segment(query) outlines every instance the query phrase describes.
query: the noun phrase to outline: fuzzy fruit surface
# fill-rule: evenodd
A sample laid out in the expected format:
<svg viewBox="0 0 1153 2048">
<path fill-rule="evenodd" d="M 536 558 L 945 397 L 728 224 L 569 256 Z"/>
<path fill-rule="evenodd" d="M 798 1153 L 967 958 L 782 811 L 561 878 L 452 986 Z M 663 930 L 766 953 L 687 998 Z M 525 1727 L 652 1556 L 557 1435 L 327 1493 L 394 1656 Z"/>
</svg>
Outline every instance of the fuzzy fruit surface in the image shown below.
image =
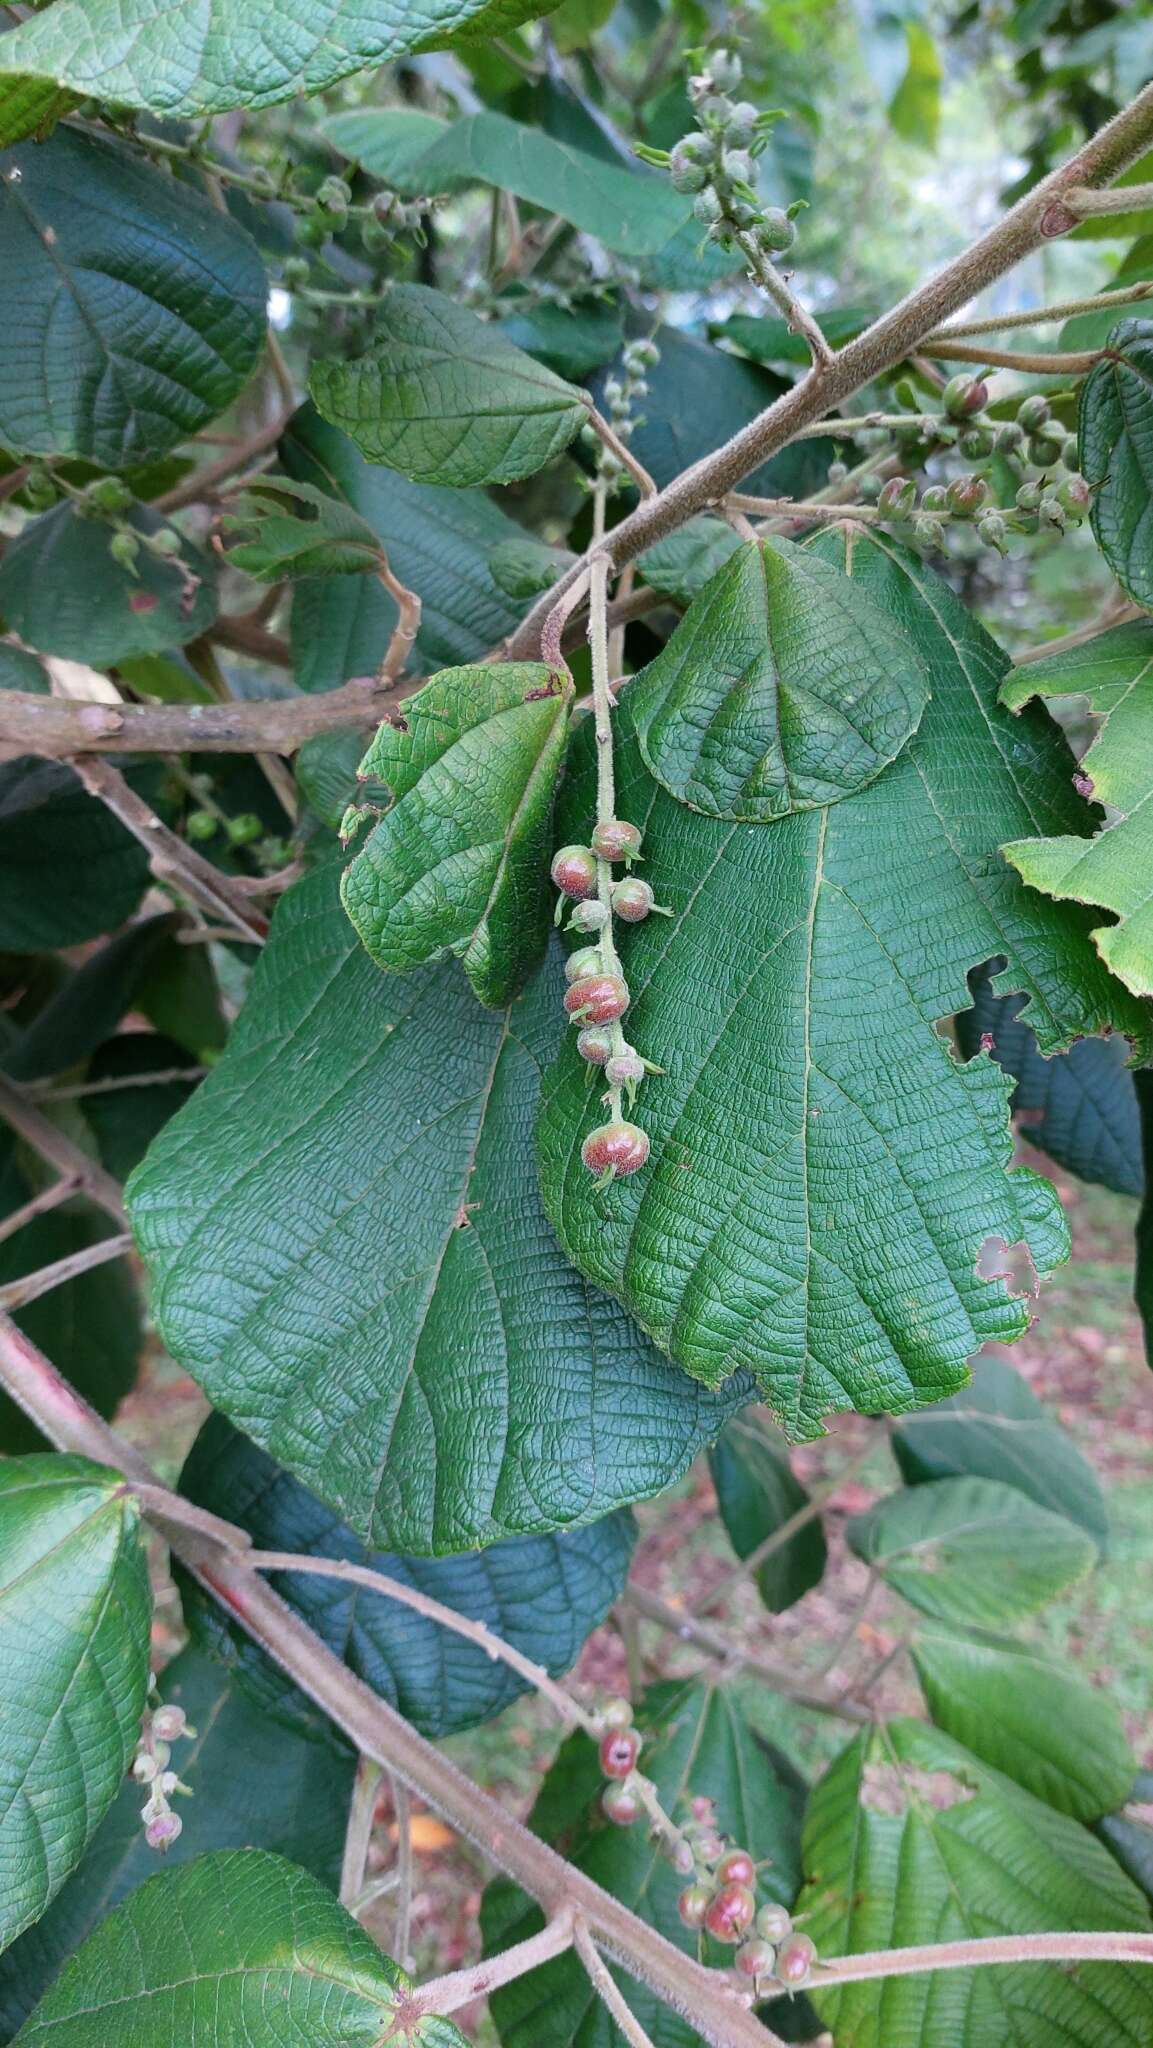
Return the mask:
<svg viewBox="0 0 1153 2048">
<path fill-rule="evenodd" d="M 626 1779 L 635 1766 L 640 1746 L 636 1731 L 630 1729 L 612 1729 L 602 1737 L 599 1748 L 600 1765 L 606 1777 L 613 1779 Z"/>
<path fill-rule="evenodd" d="M 742 1943 L 734 1958 L 735 1967 L 742 1975 L 754 1980 L 767 1977 L 773 1974 L 776 1957 L 776 1952 L 772 1944 L 758 1937 Z"/>
<path fill-rule="evenodd" d="M 704 1924 L 708 1932 L 721 1942 L 736 1943 L 742 1938 L 754 1921 L 757 1903 L 752 1892 L 746 1885 L 731 1883 L 721 1887 L 713 1896 L 705 1916 Z"/>
<path fill-rule="evenodd" d="M 552 881 L 562 893 L 578 902 L 595 896 L 597 888 L 597 864 L 595 855 L 588 846 L 570 845 L 560 849 L 554 857 L 551 868 Z"/>
<path fill-rule="evenodd" d="M 635 1794 L 626 1787 L 618 1783 L 609 1783 L 602 1796 L 602 1811 L 610 1821 L 619 1826 L 631 1826 L 638 1819 L 641 1810 L 640 1803 Z"/>
<path fill-rule="evenodd" d="M 796 1985 L 803 1984 L 807 1979 L 817 1955 L 816 1946 L 810 1937 L 802 1933 L 793 1933 L 778 1949 L 775 1966 L 775 1974 L 782 1983 Z"/>
<path fill-rule="evenodd" d="M 629 1006 L 629 994 L 627 986 L 621 977 L 607 973 L 582 978 L 570 985 L 564 998 L 564 1007 L 570 1016 L 580 1015 L 584 1021 L 595 1024 L 608 1023 L 623 1015 Z"/>
<path fill-rule="evenodd" d="M 776 1902 L 769 1902 L 760 1909 L 756 1918 L 757 1933 L 769 1942 L 778 1943 L 784 1940 L 792 1931 L 792 1917 L 788 1910 L 782 1905 Z"/>
<path fill-rule="evenodd" d="M 577 1050 L 581 1057 L 592 1064 L 606 1067 L 612 1055 L 613 1040 L 609 1032 L 602 1027 L 593 1026 L 582 1029 L 577 1038 Z"/>
<path fill-rule="evenodd" d="M 592 851 L 609 862 L 634 859 L 639 852 L 642 842 L 642 833 L 637 826 L 625 820 L 611 819 L 598 825 L 592 836 Z"/>
<path fill-rule="evenodd" d="M 582 1160 L 587 1169 L 599 1175 L 611 1170 L 618 1176 L 626 1176 L 639 1170 L 646 1162 L 649 1152 L 649 1141 L 646 1133 L 634 1124 L 621 1120 L 600 1126 L 586 1137 L 581 1149 Z"/>
<path fill-rule="evenodd" d="M 722 1885 L 731 1883 L 751 1888 L 755 1884 L 756 1872 L 754 1861 L 747 1851 L 738 1848 L 730 1851 L 722 1858 L 717 1867 L 716 1874 L 718 1883 Z"/>
<path fill-rule="evenodd" d="M 570 984 L 580 979 L 599 974 L 604 967 L 599 948 L 591 946 L 580 948 L 568 957 L 565 967 L 566 981 Z"/>
<path fill-rule="evenodd" d="M 614 884 L 611 894 L 612 910 L 624 921 L 630 923 L 641 921 L 648 916 L 654 905 L 654 893 L 649 883 L 638 877 L 631 877 Z"/>
<path fill-rule="evenodd" d="M 704 1925 L 705 1917 L 711 1902 L 712 1893 L 705 1885 L 696 1884 L 687 1887 L 678 1897 L 677 1906 L 679 1917 L 684 1925 L 692 1929 L 699 1929 Z"/>
</svg>

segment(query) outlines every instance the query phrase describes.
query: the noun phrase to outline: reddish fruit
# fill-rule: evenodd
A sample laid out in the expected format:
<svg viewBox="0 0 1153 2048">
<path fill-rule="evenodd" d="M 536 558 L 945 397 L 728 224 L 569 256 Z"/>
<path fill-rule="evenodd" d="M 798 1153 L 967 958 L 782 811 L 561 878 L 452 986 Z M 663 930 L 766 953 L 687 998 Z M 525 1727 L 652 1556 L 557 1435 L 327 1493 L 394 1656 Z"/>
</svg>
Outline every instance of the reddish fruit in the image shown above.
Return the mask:
<svg viewBox="0 0 1153 2048">
<path fill-rule="evenodd" d="M 627 1778 L 635 1766 L 640 1748 L 640 1741 L 636 1731 L 631 1728 L 624 1729 L 611 1729 L 601 1740 L 599 1747 L 599 1756 L 601 1767 L 606 1777 L 619 1780 Z"/>
<path fill-rule="evenodd" d="M 758 1934 L 773 1943 L 781 1943 L 792 1931 L 792 1917 L 784 1906 L 776 1902 L 769 1902 L 760 1909 L 756 1918 L 756 1926 Z"/>
<path fill-rule="evenodd" d="M 780 1982 L 793 1986 L 803 1985 L 808 1979 L 817 1955 L 816 1944 L 804 1933 L 794 1933 L 778 1948 L 775 1965 L 775 1974 Z"/>
<path fill-rule="evenodd" d="M 642 844 L 642 833 L 638 827 L 626 820 L 612 819 L 597 826 L 592 835 L 592 850 L 600 857 L 608 861 L 630 861 L 636 857 Z"/>
<path fill-rule="evenodd" d="M 703 1795 L 695 1795 L 691 1801 L 691 1811 L 694 1821 L 711 1825 L 715 1824 L 716 1815 L 715 1802 L 711 1797 Z"/>
<path fill-rule="evenodd" d="M 606 1066 L 612 1054 L 613 1041 L 610 1032 L 599 1026 L 591 1026 L 581 1030 L 576 1041 L 578 1054 L 593 1065 Z"/>
<path fill-rule="evenodd" d="M 568 957 L 565 967 L 566 980 L 570 983 L 588 976 L 597 974 L 603 970 L 603 963 L 599 948 L 592 946 L 580 948 Z"/>
<path fill-rule="evenodd" d="M 564 895 L 579 901 L 595 896 L 597 885 L 597 862 L 591 848 L 577 845 L 569 845 L 559 850 L 552 861 L 551 872 L 553 883 Z"/>
<path fill-rule="evenodd" d="M 632 1174 L 644 1166 L 649 1154 L 649 1141 L 646 1133 L 631 1122 L 619 1120 L 598 1127 L 586 1137 L 581 1150 L 582 1161 L 589 1171 L 598 1175 L 609 1173 L 622 1177 Z"/>
<path fill-rule="evenodd" d="M 963 419 L 979 411 L 986 405 L 988 398 L 988 387 L 982 380 L 962 372 L 951 379 L 942 392 L 941 400 L 944 411 L 950 418 Z"/>
<path fill-rule="evenodd" d="M 756 1910 L 755 1897 L 749 1888 L 740 1884 L 728 1884 L 715 1892 L 704 1918 L 704 1924 L 708 1932 L 723 1943 L 739 1942 L 754 1921 Z"/>
<path fill-rule="evenodd" d="M 746 1850 L 738 1848 L 727 1852 L 717 1866 L 716 1877 L 719 1884 L 735 1884 L 752 1888 L 756 1883 L 756 1867 L 752 1858 Z"/>
<path fill-rule="evenodd" d="M 626 922 L 639 922 L 649 915 L 655 904 L 654 892 L 648 882 L 638 877 L 630 877 L 614 884 L 610 898 L 613 912 Z"/>
<path fill-rule="evenodd" d="M 695 1868 L 695 1858 L 692 1845 L 682 1837 L 668 1844 L 666 1850 L 669 1859 L 677 1873 L 683 1876 L 691 1876 Z"/>
<path fill-rule="evenodd" d="M 680 1893 L 677 1903 L 679 1917 L 685 1926 L 692 1929 L 699 1929 L 704 1925 L 705 1917 L 711 1903 L 712 1893 L 705 1885 L 696 1884 L 688 1887 Z"/>
<path fill-rule="evenodd" d="M 570 1016 L 580 1016 L 582 1021 L 598 1024 L 609 1023 L 624 1014 L 629 1004 L 629 990 L 620 975 L 602 974 L 583 977 L 570 985 L 564 998 L 564 1007 Z"/>
<path fill-rule="evenodd" d="M 614 1054 L 606 1063 L 606 1078 L 610 1086 L 617 1087 L 632 1084 L 634 1088 L 644 1077 L 646 1070 L 644 1060 L 630 1047 L 626 1047 L 618 1054 Z"/>
<path fill-rule="evenodd" d="M 989 486 L 984 479 L 971 473 L 953 480 L 946 489 L 949 508 L 959 517 L 972 517 L 984 507 L 989 497 Z"/>
<path fill-rule="evenodd" d="M 607 1729 L 630 1729 L 633 1721 L 633 1710 L 630 1702 L 622 1697 L 611 1697 L 602 1708 L 600 1718 Z"/>
<path fill-rule="evenodd" d="M 606 1787 L 602 1796 L 602 1810 L 607 1818 L 617 1826 L 630 1826 L 640 1817 L 641 1805 L 635 1794 L 623 1785 L 612 1783 Z"/>
<path fill-rule="evenodd" d="M 743 1943 L 737 1950 L 734 1960 L 735 1968 L 743 1975 L 755 1981 L 773 1975 L 776 1958 L 776 1951 L 771 1943 L 758 1937 Z"/>
</svg>

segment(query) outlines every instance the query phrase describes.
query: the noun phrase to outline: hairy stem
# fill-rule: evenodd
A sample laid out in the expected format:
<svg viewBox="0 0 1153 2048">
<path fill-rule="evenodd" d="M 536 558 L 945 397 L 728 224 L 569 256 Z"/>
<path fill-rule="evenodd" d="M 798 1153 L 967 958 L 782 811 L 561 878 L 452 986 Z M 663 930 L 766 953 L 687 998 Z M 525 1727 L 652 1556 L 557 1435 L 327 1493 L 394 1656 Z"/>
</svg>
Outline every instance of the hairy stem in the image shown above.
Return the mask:
<svg viewBox="0 0 1153 2048">
<path fill-rule="evenodd" d="M 627 444 L 595 406 L 589 405 L 589 421 L 605 447 L 632 478 L 643 497 L 656 496 L 657 487 L 651 475 L 631 451 Z"/>
<path fill-rule="evenodd" d="M 745 1645 L 683 1609 L 677 1608 L 647 1590 L 630 1583 L 623 1597 L 641 1616 L 719 1661 L 730 1671 L 742 1670 L 763 1680 L 770 1689 L 814 1710 L 858 1723 L 870 1722 L 873 1717 L 867 1710 L 809 1683 L 806 1678 L 749 1651 Z"/>
<path fill-rule="evenodd" d="M 120 1185 L 106 1170 L 93 1160 L 46 1116 L 17 1084 L 0 1073 L 0 1118 L 42 1158 L 75 1185 L 76 1191 L 85 1195 L 122 1227 L 128 1222 Z"/>
<path fill-rule="evenodd" d="M 90 1270 L 123 1256 L 132 1249 L 133 1241 L 130 1234 L 125 1233 L 98 1240 L 30 1273 L 0 1286 L 0 1309 L 11 1312 L 22 1308 L 63 1284 Z"/>
<path fill-rule="evenodd" d="M 376 676 L 356 677 L 337 690 L 268 701 L 189 704 L 114 705 L 6 691 L 0 706 L 0 739 L 21 750 L 50 758 L 116 753 L 159 752 L 292 753 L 306 740 L 334 730 L 374 727 L 398 694 L 391 678 L 383 685 Z M 212 637 L 226 645 L 220 621 Z"/>
<path fill-rule="evenodd" d="M 1070 1932 L 983 1937 L 946 1943 L 876 1951 L 820 1962 L 813 1974 L 814 1989 L 873 1979 L 921 1974 L 932 1971 L 1047 1961 L 1059 1962 L 1092 1961 L 1153 1964 L 1153 1934 L 1128 1932 Z M 785 1994 L 775 1987 L 766 1994 L 771 1999 Z"/>
<path fill-rule="evenodd" d="M 572 1940 L 592 1985 L 630 2048 L 654 2048 L 651 2038 L 636 2019 L 603 1961 L 585 1926 L 578 1920 L 573 1927 Z"/>
<path fill-rule="evenodd" d="M 793 292 L 782 273 L 750 233 L 740 232 L 734 237 L 746 261 L 750 278 L 772 301 L 784 316 L 791 330 L 802 335 L 808 346 L 814 370 L 819 370 L 832 362 L 833 352 L 820 327 Z"/>
<path fill-rule="evenodd" d="M 236 939 L 260 945 L 267 935 L 268 921 L 253 909 L 234 879 L 220 871 L 172 832 L 109 762 L 82 755 L 73 762 L 74 771 L 90 794 L 98 797 L 147 851 L 152 874 L 233 927 Z M 61 700 L 41 699 L 44 704 Z"/>
<path fill-rule="evenodd" d="M 351 1911 L 364 1890 L 368 1856 L 371 1843 L 378 1793 L 383 1774 L 381 1767 L 376 1761 L 362 1755 L 357 1763 L 347 1819 L 339 1888 L 340 1901 Z"/>
<path fill-rule="evenodd" d="M 1153 293 L 1153 280 L 1145 279 L 1122 288 L 1104 291 L 1095 295 L 1040 307 L 992 315 L 961 323 L 954 323 L 927 339 L 924 351 L 931 354 L 930 343 L 951 341 L 984 334 L 1005 332 L 1014 328 L 1047 324 L 1087 313 L 1095 313 L 1138 302 Z M 1072 195 L 1066 194 L 1066 206 Z"/>
<path fill-rule="evenodd" d="M 429 1981 L 421 1986 L 414 2002 L 423 2013 L 447 2016 L 562 1954 L 573 1945 L 574 1932 L 571 1914 L 561 1913 L 549 1921 L 539 1932 L 491 1958 L 464 1969 Z"/>
<path fill-rule="evenodd" d="M 936 360 L 965 362 L 1032 373 L 1085 375 L 1102 359 L 1103 351 L 1065 352 L 1022 352 L 985 348 L 963 341 L 955 342 L 946 337 L 931 337 L 922 344 L 923 353 Z"/>
</svg>

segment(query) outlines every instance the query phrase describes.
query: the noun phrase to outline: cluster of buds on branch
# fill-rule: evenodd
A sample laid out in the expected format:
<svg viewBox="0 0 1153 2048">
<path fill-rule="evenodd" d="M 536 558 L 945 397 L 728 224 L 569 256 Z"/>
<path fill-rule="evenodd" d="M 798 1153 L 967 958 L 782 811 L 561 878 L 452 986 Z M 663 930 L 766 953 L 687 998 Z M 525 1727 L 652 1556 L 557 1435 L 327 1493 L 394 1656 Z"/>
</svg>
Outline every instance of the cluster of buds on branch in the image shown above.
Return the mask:
<svg viewBox="0 0 1153 2048">
<path fill-rule="evenodd" d="M 751 260 L 787 254 L 796 239 L 793 210 L 764 206 L 754 185 L 754 159 L 765 149 L 777 112 L 760 112 L 752 103 L 731 98 L 741 81 L 742 65 L 736 53 L 720 49 L 702 60 L 702 68 L 689 77 L 688 92 L 698 125 L 668 152 L 641 147 L 636 152 L 646 160 L 667 169 L 675 191 L 694 195 L 694 214 L 709 239 L 725 246 L 739 246 Z"/>
<path fill-rule="evenodd" d="M 182 1821 L 169 1804 L 171 1793 L 191 1797 L 191 1791 L 170 1767 L 172 1741 L 193 1738 L 197 1732 L 188 1725 L 183 1709 L 175 1705 L 161 1705 L 144 1712 L 141 1734 L 130 1769 L 133 1780 L 149 1788 L 147 1801 L 141 1812 L 148 1847 L 163 1852 L 173 1845 L 182 1832 Z"/>
<path fill-rule="evenodd" d="M 619 372 L 607 378 L 603 388 L 602 401 L 613 431 L 620 441 L 627 442 L 644 419 L 634 411 L 635 403 L 647 395 L 649 388 L 646 372 L 660 360 L 660 350 L 652 339 L 638 338 L 627 343 L 622 354 Z M 594 456 L 594 478 L 587 483 L 590 491 L 600 487 L 610 496 L 632 481 L 623 463 L 591 424 L 582 429 L 581 440 Z"/>
</svg>

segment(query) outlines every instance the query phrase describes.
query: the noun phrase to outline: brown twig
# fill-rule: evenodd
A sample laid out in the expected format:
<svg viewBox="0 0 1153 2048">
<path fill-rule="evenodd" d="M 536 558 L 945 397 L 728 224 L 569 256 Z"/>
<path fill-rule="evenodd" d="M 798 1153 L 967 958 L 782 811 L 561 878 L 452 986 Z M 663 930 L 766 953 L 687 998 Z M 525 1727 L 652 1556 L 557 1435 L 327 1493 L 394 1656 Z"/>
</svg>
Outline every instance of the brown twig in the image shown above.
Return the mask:
<svg viewBox="0 0 1153 2048">
<path fill-rule="evenodd" d="M 811 1709 L 858 1723 L 871 1722 L 872 1715 L 830 1692 L 811 1685 L 785 1667 L 775 1665 L 705 1621 L 665 1601 L 648 1590 L 630 1582 L 623 1597 L 641 1616 L 718 1660 L 730 1671 L 742 1669 L 761 1679 L 771 1689 Z"/>
<path fill-rule="evenodd" d="M 170 491 L 153 501 L 153 509 L 163 514 L 168 514 L 211 496 L 218 486 L 245 469 L 253 459 L 270 449 L 281 439 L 292 419 L 296 407 L 294 403 L 244 439 L 237 442 L 216 461 L 193 473 Z"/>
<path fill-rule="evenodd" d="M 75 1175 L 67 1174 L 11 1212 L 0 1221 L 0 1243 L 17 1233 L 36 1218 L 47 1213 L 75 1195 L 80 1187 Z"/>
<path fill-rule="evenodd" d="M 383 1774 L 381 1767 L 375 1760 L 361 1756 L 357 1764 L 347 1820 L 339 1889 L 340 1901 L 351 1911 L 363 1892 L 379 1789 Z"/>
<path fill-rule="evenodd" d="M 1038 351 L 1026 352 L 983 348 L 975 344 L 938 337 L 931 337 L 922 344 L 922 352 L 936 360 L 965 362 L 1032 373 L 1083 375 L 1093 369 L 1106 352 L 1101 350 L 1063 353 Z"/>
<path fill-rule="evenodd" d="M 995 314 L 951 325 L 930 337 L 925 345 L 940 341 L 946 342 L 989 333 L 998 333 L 1020 327 L 1043 325 L 1090 313 L 1097 313 L 1141 301 L 1153 293 L 1153 280 L 1144 279 L 1122 288 L 1104 291 L 1094 295 L 1029 309 L 1021 309 L 1005 314 Z M 1065 202 L 1068 207 L 1072 195 L 1067 192 Z"/>
<path fill-rule="evenodd" d="M 268 921 L 252 907 L 231 877 L 221 872 L 172 832 L 109 762 L 83 755 L 73 762 L 74 770 L 88 792 L 101 800 L 148 852 L 151 871 L 157 880 L 169 884 L 233 927 L 237 938 L 260 945 L 267 934 Z M 43 699 L 44 704 L 58 700 Z"/>
<path fill-rule="evenodd" d="M 43 1159 L 74 1184 L 75 1192 L 84 1194 L 121 1226 L 127 1225 L 127 1217 L 119 1183 L 39 1110 L 24 1090 L 0 1073 L 0 1118 Z"/>
<path fill-rule="evenodd" d="M 583 1922 L 578 1920 L 573 1924 L 572 1940 L 594 1990 L 606 2008 L 630 2048 L 654 2048 L 651 2039 L 632 2012 L 603 1961 Z"/>
<path fill-rule="evenodd" d="M 1021 1964 L 1048 1961 L 1064 1963 L 1083 1961 L 1153 1964 L 1153 1933 L 1082 1931 L 980 1937 L 950 1942 L 867 1952 L 821 1962 L 813 1971 L 812 1989 L 831 1988 L 838 1984 L 980 1966 Z M 785 1995 L 784 1988 L 773 1987 L 764 1994 L 768 2000 Z"/>
<path fill-rule="evenodd" d="M 45 1294 L 88 1271 L 122 1256 L 133 1248 L 133 1240 L 128 1232 L 98 1240 L 36 1270 L 0 1286 L 0 1310 L 11 1312 L 21 1309 Z"/>
<path fill-rule="evenodd" d="M 112 705 L 11 691 L 0 700 L 0 740 L 24 751 L 50 758 L 67 758 L 80 754 L 215 752 L 292 754 L 304 741 L 328 731 L 376 725 L 397 694 L 391 681 L 382 688 L 376 676 L 357 677 L 336 690 L 269 701 L 190 704 Z"/>
<path fill-rule="evenodd" d="M 420 1987 L 413 2002 L 423 2014 L 448 2016 L 565 1952 L 574 1942 L 571 1914 L 561 1913 L 546 1923 L 542 1930 L 493 1957 L 464 1969 L 429 1981 Z"/>
<path fill-rule="evenodd" d="M 616 431 L 605 417 L 590 403 L 588 409 L 589 421 L 605 447 L 635 482 L 643 498 L 654 497 L 657 492 L 657 486 L 651 475 L 631 451 L 626 442 Z"/>
<path fill-rule="evenodd" d="M 814 370 L 821 371 L 833 360 L 833 352 L 819 325 L 793 292 L 785 277 L 751 233 L 741 232 L 735 238 L 748 266 L 749 276 L 769 297 L 783 315 L 791 331 L 799 333 L 808 345 Z"/>
<path fill-rule="evenodd" d="M 419 596 L 400 582 L 392 572 L 386 555 L 382 549 L 377 564 L 378 580 L 396 603 L 398 615 L 396 624 L 375 675 L 375 683 L 380 689 L 389 690 L 394 686 L 405 669 L 421 624 L 422 602 Z"/>
</svg>

